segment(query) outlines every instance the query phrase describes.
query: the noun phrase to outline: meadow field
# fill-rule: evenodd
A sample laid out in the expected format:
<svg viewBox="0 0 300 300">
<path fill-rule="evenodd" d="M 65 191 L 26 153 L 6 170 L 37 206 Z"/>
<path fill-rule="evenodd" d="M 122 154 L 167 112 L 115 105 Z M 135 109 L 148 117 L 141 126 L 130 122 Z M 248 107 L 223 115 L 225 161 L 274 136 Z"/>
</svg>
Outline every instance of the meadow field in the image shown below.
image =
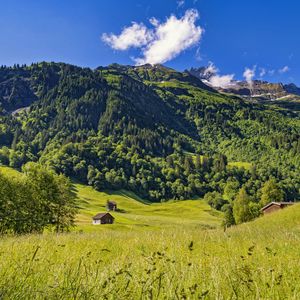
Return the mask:
<svg viewBox="0 0 300 300">
<path fill-rule="evenodd" d="M 77 194 L 80 209 L 77 219 L 77 225 L 70 233 L 58 234 L 47 232 L 42 235 L 10 236 L 2 236 L 0 246 L 0 299 L 300 299 L 300 205 L 296 205 L 274 214 L 260 218 L 252 222 L 230 228 L 224 231 L 221 225 L 222 215 L 211 209 L 203 200 L 198 199 L 158 204 L 151 204 L 126 191 L 116 193 L 106 192 L 98 192 L 89 187 L 75 183 L 74 188 Z M 116 220 L 114 225 L 91 226 L 91 216 L 104 210 L 107 199 L 116 201 L 121 212 L 112 212 Z"/>
<path fill-rule="evenodd" d="M 118 192 L 100 192 L 93 190 L 91 187 L 76 183 L 74 188 L 78 197 L 79 213 L 76 222 L 77 225 L 75 229 L 85 232 L 94 232 L 106 230 L 158 230 L 179 227 L 194 227 L 199 229 L 206 228 L 216 228 L 220 226 L 222 217 L 222 213 L 212 209 L 206 202 L 200 199 L 187 200 L 183 201 L 171 201 L 164 203 L 150 203 L 140 198 L 133 193 L 122 189 Z M 92 217 L 99 212 L 105 212 L 107 199 L 117 202 L 119 211 L 110 213 L 115 217 L 115 224 L 112 226 L 98 226 L 92 225 Z"/>
</svg>

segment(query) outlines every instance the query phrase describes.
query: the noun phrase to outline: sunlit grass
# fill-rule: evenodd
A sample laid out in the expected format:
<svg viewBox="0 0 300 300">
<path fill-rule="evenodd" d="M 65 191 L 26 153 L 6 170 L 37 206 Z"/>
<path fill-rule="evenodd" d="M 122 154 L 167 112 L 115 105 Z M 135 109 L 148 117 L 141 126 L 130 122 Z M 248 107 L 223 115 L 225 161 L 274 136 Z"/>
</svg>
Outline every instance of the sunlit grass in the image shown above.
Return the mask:
<svg viewBox="0 0 300 300">
<path fill-rule="evenodd" d="M 228 165 L 230 167 L 245 168 L 243 169 L 250 170 L 252 165 L 252 164 L 248 162 L 229 162 Z"/>
<path fill-rule="evenodd" d="M 125 190 L 115 191 L 106 191 L 100 192 L 95 190 L 91 187 L 78 183 L 74 183 L 74 190 L 76 194 L 79 211 L 76 220 L 76 226 L 74 230 L 87 232 L 108 230 L 117 230 L 122 229 L 126 230 L 155 229 L 170 227 L 187 225 L 199 227 L 212 228 L 216 228 L 220 226 L 222 217 L 221 213 L 210 208 L 208 204 L 201 199 L 188 200 L 182 201 L 171 201 L 164 203 L 152 203 L 139 197 L 133 193 Z M 115 217 L 115 224 L 112 226 L 98 226 L 92 225 L 92 217 L 100 212 L 106 212 L 106 204 L 109 199 L 117 202 L 118 207 L 118 211 L 110 213 Z M 10 176 L 18 177 L 21 173 L 13 169 L 6 167 L 0 167 L 0 172 Z"/>
<path fill-rule="evenodd" d="M 300 244 L 300 205 L 296 205 L 245 224 L 228 229 L 224 232 L 220 226 L 221 216 L 210 208 L 203 200 L 188 200 L 151 205 L 128 191 L 110 192 L 98 192 L 87 186 L 75 183 L 74 187 L 77 195 L 80 208 L 76 230 L 70 233 L 57 235 L 47 232 L 42 235 L 2 236 L 0 246 L 0 299 L 167 299 L 300 299 L 300 266 L 299 262 Z M 95 226 L 91 225 L 91 217 L 98 212 L 104 211 L 107 199 L 116 201 L 122 212 L 112 212 L 116 219 L 116 224 Z M 7 174 L 13 170 L 0 168 Z M 20 176 L 15 171 L 14 176 Z"/>
<path fill-rule="evenodd" d="M 163 227 L 170 227 L 187 225 L 203 227 L 219 227 L 221 222 L 222 214 L 211 209 L 207 203 L 202 200 L 171 201 L 164 203 L 160 203 L 152 204 L 138 197 L 133 193 L 123 190 L 116 192 L 100 192 L 96 191 L 90 187 L 80 184 L 75 184 L 75 188 L 77 193 L 80 210 L 77 220 L 77 229 L 86 231 L 97 230 L 95 231 L 103 230 L 103 226 L 97 226 L 91 225 L 92 217 L 99 212 L 105 212 L 107 199 L 117 202 L 119 212 L 110 212 L 115 218 L 115 224 L 112 226 L 107 226 L 107 228 L 112 229 L 123 227 L 131 229 L 151 228 L 155 229 Z"/>
<path fill-rule="evenodd" d="M 138 299 L 300 299 L 300 271 L 299 264 L 300 242 L 300 206 L 296 205 L 282 211 L 255 221 L 226 231 L 198 229 L 192 226 L 186 226 L 147 231 L 106 230 L 92 233 L 74 233 L 59 235 L 52 234 L 2 238 L 0 246 L 1 257 L 0 266 L 0 288 L 2 297 L 9 299 Z"/>
</svg>

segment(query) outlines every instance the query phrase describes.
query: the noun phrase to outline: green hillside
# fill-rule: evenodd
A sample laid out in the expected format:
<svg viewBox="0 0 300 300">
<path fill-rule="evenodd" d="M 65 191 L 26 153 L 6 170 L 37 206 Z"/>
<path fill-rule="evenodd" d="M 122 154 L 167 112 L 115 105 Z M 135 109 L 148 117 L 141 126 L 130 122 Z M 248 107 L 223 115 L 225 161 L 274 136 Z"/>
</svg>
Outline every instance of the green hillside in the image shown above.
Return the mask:
<svg viewBox="0 0 300 300">
<path fill-rule="evenodd" d="M 0 282 L 1 294 L 4 299 L 42 299 L 46 297 L 52 299 L 92 299 L 96 298 L 111 299 L 174 299 L 174 295 L 181 299 L 298 299 L 300 295 L 298 254 L 300 250 L 299 242 L 300 236 L 300 208 L 298 204 L 279 212 L 260 218 L 253 222 L 233 227 L 225 232 L 221 229 L 210 230 L 182 218 L 181 226 L 175 226 L 176 213 L 185 215 L 184 204 L 177 208 L 175 203 L 163 204 L 160 209 L 155 205 L 145 210 L 145 205 L 120 194 L 118 200 L 129 211 L 128 215 L 113 225 L 94 226 L 95 230 L 89 233 L 76 232 L 58 235 L 50 234 L 15 237 L 4 236 L 0 245 L 1 258 L 0 267 Z M 80 220 L 84 223 L 86 217 L 98 210 L 98 205 L 93 198 L 98 196 L 85 187 L 78 185 L 79 197 L 89 198 L 91 205 L 84 207 Z M 138 227 L 135 219 L 135 225 L 127 225 L 135 213 L 139 221 L 147 223 L 155 215 L 157 220 L 159 215 L 162 224 L 166 222 L 173 222 L 173 226 L 150 227 L 153 230 L 130 230 Z M 196 212 L 196 206 L 191 208 L 191 201 L 186 201 L 190 208 L 188 213 L 194 218 L 201 215 Z M 102 205 L 106 197 L 111 196 L 102 194 Z M 203 220 L 209 221 L 202 211 Z M 202 201 L 194 201 L 195 205 Z"/>
<path fill-rule="evenodd" d="M 150 202 L 140 198 L 133 193 L 125 190 L 99 192 L 88 186 L 78 183 L 73 183 L 73 189 L 76 194 L 76 201 L 79 209 L 76 221 L 75 231 L 92 232 L 96 232 L 106 230 L 152 230 L 164 228 L 184 226 L 199 228 L 215 228 L 220 227 L 222 218 L 222 213 L 214 210 L 204 201 L 199 199 L 180 201 L 173 201 L 159 204 Z M 114 226 L 98 226 L 92 225 L 92 217 L 100 212 L 106 212 L 106 204 L 107 200 L 113 200 L 117 202 L 119 211 L 110 213 L 116 218 Z M 10 177 L 18 177 L 23 174 L 9 167 L 0 167 L 0 173 Z"/>
<path fill-rule="evenodd" d="M 140 198 L 133 193 L 124 190 L 100 192 L 82 184 L 74 183 L 73 189 L 76 193 L 79 210 L 76 220 L 76 227 L 70 233 L 56 234 L 47 230 L 42 234 L 17 236 L 3 235 L 0 247 L 1 258 L 0 265 L 0 288 L 3 299 L 92 299 L 100 296 L 104 299 L 174 299 L 174 294 L 180 299 L 298 299 L 300 295 L 298 254 L 300 250 L 300 204 L 296 204 L 281 211 L 261 217 L 251 222 L 229 228 L 225 232 L 220 225 L 222 215 L 213 210 L 202 200 L 171 201 L 164 203 L 151 203 Z M 115 225 L 91 225 L 91 217 L 96 213 L 105 211 L 106 200 L 116 200 L 120 211 L 112 213 L 116 219 Z M 11 168 L 0 167 L 0 172 L 9 177 L 19 178 L 23 174 Z"/>
<path fill-rule="evenodd" d="M 115 200 L 121 212 L 110 212 L 115 218 L 115 224 L 112 226 L 108 226 L 108 230 L 131 229 L 166 229 L 170 227 L 187 226 L 195 227 L 199 228 L 206 227 L 210 228 L 219 227 L 221 223 L 222 214 L 216 211 L 212 210 L 210 206 L 202 200 L 188 200 L 164 203 L 160 204 L 156 203 L 152 204 L 141 199 L 132 193 L 124 190 L 117 192 L 98 192 L 87 186 L 80 184 L 76 184 L 75 187 L 79 201 L 80 212 L 77 221 L 77 230 L 90 231 L 95 231 L 103 230 L 105 226 L 97 226 L 91 225 L 92 218 L 97 212 L 106 212 L 106 200 Z"/>
<path fill-rule="evenodd" d="M 284 200 L 300 200 L 299 187 L 300 120 L 298 114 L 288 107 L 281 109 L 245 101 L 237 97 L 220 94 L 187 72 L 180 72 L 160 65 L 124 66 L 115 64 L 93 70 L 60 63 L 48 63 L 44 62 L 28 66 L 0 67 L 0 162 L 18 169 L 28 161 L 37 161 L 100 191 L 126 189 L 151 202 L 197 198 L 203 198 L 207 193 L 217 191 L 226 200 L 225 189 L 233 182 L 238 188 L 245 187 L 253 202 L 259 203 L 263 184 L 270 178 L 274 178 L 284 193 Z"/>
</svg>

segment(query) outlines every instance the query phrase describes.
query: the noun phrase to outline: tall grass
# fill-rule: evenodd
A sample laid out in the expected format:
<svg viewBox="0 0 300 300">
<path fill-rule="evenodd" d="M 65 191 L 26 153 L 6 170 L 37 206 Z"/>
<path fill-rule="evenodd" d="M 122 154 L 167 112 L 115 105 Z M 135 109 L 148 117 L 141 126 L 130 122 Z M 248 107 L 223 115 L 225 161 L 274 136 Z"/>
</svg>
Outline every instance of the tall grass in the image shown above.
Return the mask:
<svg viewBox="0 0 300 300">
<path fill-rule="evenodd" d="M 149 205 L 124 190 L 117 193 L 100 193 L 85 185 L 75 184 L 80 208 L 77 232 L 59 235 L 52 234 L 2 237 L 0 241 L 0 299 L 296 299 L 300 299 L 300 205 L 295 205 L 282 211 L 259 219 L 253 222 L 229 229 L 225 232 L 221 229 L 204 229 L 208 228 L 220 228 L 220 214 L 212 211 L 204 201 L 195 200 Z M 115 199 L 119 207 L 125 212 L 113 213 L 116 218 L 116 225 L 91 226 L 91 216 L 105 209 L 106 200 Z M 15 172 L 10 175 L 18 176 L 17 172 L 8 168 L 2 169 L 7 172 Z"/>
<path fill-rule="evenodd" d="M 62 235 L 45 234 L 16 237 L 5 237 L 1 240 L 0 251 L 1 255 L 0 268 L 0 297 L 8 299 L 155 299 L 300 299 L 300 206 L 295 206 L 248 224 L 236 227 L 225 232 L 221 230 L 201 230 L 189 226 L 157 231 L 103 231 L 96 233 L 74 233 Z"/>
</svg>

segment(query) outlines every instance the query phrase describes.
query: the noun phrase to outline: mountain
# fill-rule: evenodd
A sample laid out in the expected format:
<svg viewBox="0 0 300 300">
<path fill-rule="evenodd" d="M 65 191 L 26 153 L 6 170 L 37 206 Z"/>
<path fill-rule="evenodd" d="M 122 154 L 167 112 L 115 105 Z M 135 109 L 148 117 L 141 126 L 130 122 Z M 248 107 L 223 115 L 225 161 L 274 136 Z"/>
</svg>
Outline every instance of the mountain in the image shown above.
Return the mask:
<svg viewBox="0 0 300 300">
<path fill-rule="evenodd" d="M 210 78 L 214 76 L 215 74 L 215 70 L 208 67 L 202 66 L 204 67 L 194 68 L 192 67 L 191 69 L 186 71 L 187 72 L 194 76 L 202 81 L 206 81 L 208 82 Z"/>
<path fill-rule="evenodd" d="M 300 96 L 300 88 L 295 85 L 296 84 L 291 83 L 291 84 L 284 85 L 284 87 L 285 91 L 291 94 L 297 95 Z"/>
<path fill-rule="evenodd" d="M 149 64 L 144 65 L 140 66 L 125 66 L 117 64 L 112 64 L 107 67 L 112 71 L 126 74 L 137 80 L 141 81 L 156 82 L 178 81 L 186 83 L 204 90 L 213 92 L 215 91 L 211 86 L 207 85 L 197 78 L 186 71 L 182 72 L 179 72 L 175 70 L 159 64 L 153 66 Z M 106 68 L 101 67 L 97 70 L 106 69 Z"/>
<path fill-rule="evenodd" d="M 242 81 L 234 83 L 230 86 L 228 88 L 224 88 L 223 91 L 247 97 L 255 98 L 259 98 L 269 100 L 280 98 L 287 95 L 287 94 L 284 88 L 283 84 L 271 83 L 264 81 L 257 80 L 253 80 L 250 86 L 248 82 Z"/>
<path fill-rule="evenodd" d="M 299 115 L 292 106 L 268 105 L 260 101 L 255 102 L 239 96 L 221 93 L 206 84 L 189 72 L 179 72 L 161 65 L 127 66 L 114 64 L 94 70 L 61 63 L 48 63 L 44 62 L 28 66 L 0 67 L 0 161 L 18 169 L 28 161 L 37 161 L 50 166 L 57 171 L 88 184 L 99 190 L 126 188 L 151 201 L 164 201 L 170 199 L 185 199 L 218 191 L 223 197 L 222 204 L 229 202 L 228 189 L 246 186 L 254 202 L 259 200 L 261 187 L 268 178 L 274 177 L 285 193 L 286 200 L 299 199 L 300 127 Z M 264 92 L 268 89 L 265 83 Z M 279 94 L 282 86 L 278 86 Z"/>
<path fill-rule="evenodd" d="M 224 93 L 237 95 L 252 101 L 260 101 L 266 104 L 270 101 L 278 101 L 278 105 L 283 107 L 285 106 L 290 106 L 291 102 L 294 103 L 294 109 L 300 112 L 300 98 L 297 96 L 300 96 L 300 88 L 293 84 L 271 83 L 266 81 L 258 80 L 253 80 L 251 84 L 246 81 L 233 81 L 225 87 L 212 87 L 220 92 Z M 196 77 L 204 83 L 211 87 L 210 80 L 215 74 L 213 70 L 211 72 L 209 67 L 202 67 L 198 68 L 191 68 L 188 72 L 192 75 Z"/>
</svg>

